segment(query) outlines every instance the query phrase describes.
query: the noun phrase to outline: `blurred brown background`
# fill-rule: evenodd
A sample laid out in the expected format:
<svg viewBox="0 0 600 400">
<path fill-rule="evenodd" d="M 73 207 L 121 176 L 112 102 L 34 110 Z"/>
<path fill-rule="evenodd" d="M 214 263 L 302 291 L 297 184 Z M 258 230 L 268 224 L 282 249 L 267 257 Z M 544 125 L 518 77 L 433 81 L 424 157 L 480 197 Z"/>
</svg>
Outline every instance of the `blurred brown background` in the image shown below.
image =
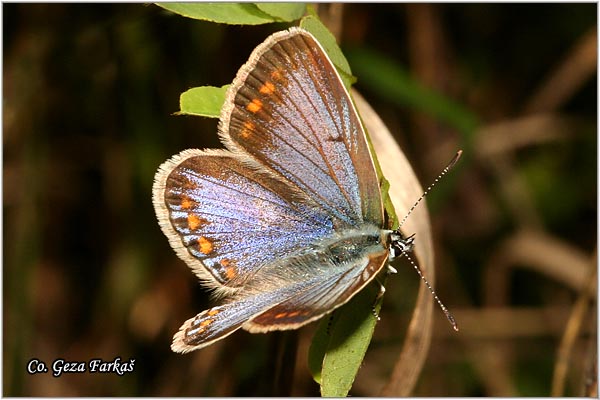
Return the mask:
<svg viewBox="0 0 600 400">
<path fill-rule="evenodd" d="M 288 392 L 273 392 L 274 381 L 294 370 L 293 365 L 276 363 L 276 349 L 282 334 L 256 335 L 240 332 L 204 350 L 183 356 L 170 352 L 171 338 L 182 322 L 211 303 L 186 265 L 176 257 L 158 227 L 151 204 L 151 184 L 157 166 L 173 154 L 189 147 L 219 147 L 215 120 L 177 116 L 179 94 L 192 86 L 229 84 L 254 47 L 281 26 L 232 27 L 182 18 L 149 4 L 9 4 L 3 6 L 3 235 L 3 396 L 240 396 L 280 394 L 319 395 L 304 363 L 314 324 L 300 331 L 297 365 Z M 596 4 L 349 5 L 321 6 L 322 17 L 337 34 L 358 80 L 357 86 L 384 119 L 403 148 L 425 186 L 436 176 L 458 147 L 465 149 L 465 158 L 429 197 L 437 254 L 436 289 L 461 325 L 461 333 L 455 334 L 437 309 L 433 341 L 414 396 L 505 396 L 596 395 L 597 92 Z M 391 374 L 420 281 L 408 264 L 401 264 L 400 274 L 389 278 L 381 321 L 353 389 L 352 395 L 377 395 Z M 29 375 L 26 370 L 29 359 L 38 358 L 50 367 L 55 358 L 87 362 L 95 357 L 110 361 L 135 359 L 135 372 L 121 376 L 106 374 Z"/>
</svg>

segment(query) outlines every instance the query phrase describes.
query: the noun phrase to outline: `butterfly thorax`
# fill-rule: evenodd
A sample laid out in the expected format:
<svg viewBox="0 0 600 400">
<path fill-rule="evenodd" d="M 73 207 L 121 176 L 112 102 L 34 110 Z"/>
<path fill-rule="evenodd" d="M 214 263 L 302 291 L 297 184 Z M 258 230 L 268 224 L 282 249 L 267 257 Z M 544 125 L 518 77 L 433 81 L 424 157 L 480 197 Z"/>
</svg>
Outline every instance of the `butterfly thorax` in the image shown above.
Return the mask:
<svg viewBox="0 0 600 400">
<path fill-rule="evenodd" d="M 372 224 L 366 223 L 356 228 L 336 233 L 331 237 L 323 240 L 314 246 L 313 251 L 323 257 L 336 266 L 342 266 L 346 263 L 352 263 L 356 262 L 357 258 L 368 256 L 369 254 L 381 252 L 385 249 L 385 235 L 382 235 L 381 229 Z"/>
</svg>

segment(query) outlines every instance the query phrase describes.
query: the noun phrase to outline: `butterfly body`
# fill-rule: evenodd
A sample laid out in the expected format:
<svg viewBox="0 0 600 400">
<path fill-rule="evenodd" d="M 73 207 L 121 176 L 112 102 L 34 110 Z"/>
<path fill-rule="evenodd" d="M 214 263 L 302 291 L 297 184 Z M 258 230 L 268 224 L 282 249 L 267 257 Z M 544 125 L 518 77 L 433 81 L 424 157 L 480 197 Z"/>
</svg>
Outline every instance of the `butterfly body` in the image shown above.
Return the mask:
<svg viewBox="0 0 600 400">
<path fill-rule="evenodd" d="M 184 260 L 204 283 L 222 298 L 222 303 L 186 321 L 174 338 L 173 351 L 185 352 L 204 347 L 242 328 L 254 332 L 294 329 L 313 321 L 343 304 L 370 282 L 387 265 L 387 261 L 413 245 L 399 232 L 385 229 L 379 183 L 358 114 L 335 68 L 315 38 L 304 30 L 294 28 L 272 35 L 254 50 L 249 60 L 240 70 L 228 92 L 219 123 L 219 131 L 225 150 L 185 150 L 164 163 L 156 174 L 153 190 L 153 201 L 160 226 L 180 258 Z"/>
</svg>

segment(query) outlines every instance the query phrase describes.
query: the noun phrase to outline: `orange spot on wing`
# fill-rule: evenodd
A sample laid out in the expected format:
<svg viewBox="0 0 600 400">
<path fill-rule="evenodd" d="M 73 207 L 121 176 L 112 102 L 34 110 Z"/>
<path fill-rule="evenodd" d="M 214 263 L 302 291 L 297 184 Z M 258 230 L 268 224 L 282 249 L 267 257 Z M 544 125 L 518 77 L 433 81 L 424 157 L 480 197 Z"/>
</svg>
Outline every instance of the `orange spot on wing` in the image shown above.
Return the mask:
<svg viewBox="0 0 600 400">
<path fill-rule="evenodd" d="M 181 203 L 181 207 L 184 209 L 189 209 L 193 207 L 194 203 L 190 198 L 186 196 L 182 196 Z"/>
<path fill-rule="evenodd" d="M 187 221 L 188 227 L 190 230 L 194 231 L 210 223 L 208 220 L 204 219 L 199 216 L 195 214 L 190 213 L 187 217 Z M 185 206 L 182 201 L 181 207 L 182 205 L 182 208 L 186 209 L 186 206 Z M 190 207 L 194 204 L 193 200 L 190 205 Z"/>
<path fill-rule="evenodd" d="M 217 315 L 220 311 L 221 310 L 215 309 L 211 309 L 206 313 L 210 316 L 214 316 Z"/>
<path fill-rule="evenodd" d="M 243 127 L 241 131 L 241 136 L 245 138 L 248 138 L 252 133 L 255 128 L 255 124 L 254 123 L 250 121 L 245 121 Z"/>
<path fill-rule="evenodd" d="M 256 113 L 262 109 L 263 103 L 258 99 L 254 99 L 246 106 L 247 110 L 253 113 Z"/>
<path fill-rule="evenodd" d="M 200 252 L 206 255 L 210 254 L 213 250 L 213 242 L 202 235 L 198 240 L 199 248 Z"/>
<path fill-rule="evenodd" d="M 189 214 L 187 218 L 187 220 L 188 226 L 190 230 L 194 230 L 198 229 L 201 225 L 202 223 L 202 219 L 196 215 L 194 214 Z"/>
<path fill-rule="evenodd" d="M 234 266 L 231 265 L 231 261 L 228 259 L 223 259 L 219 261 L 219 263 L 224 269 L 225 273 L 225 277 L 229 280 L 230 280 L 237 276 L 237 272 Z"/>
<path fill-rule="evenodd" d="M 195 333 L 203 333 L 209 325 L 210 326 L 214 321 L 214 319 L 210 318 L 208 319 L 206 319 L 201 322 L 191 329 L 198 331 Z M 190 330 L 189 328 L 188 331 Z"/>
<path fill-rule="evenodd" d="M 275 87 L 273 83 L 268 81 L 267 81 L 260 87 L 259 91 L 261 94 L 268 95 L 272 94 L 275 90 Z"/>
<path fill-rule="evenodd" d="M 233 279 L 237 274 L 235 268 L 231 267 L 227 267 L 229 268 L 226 268 L 226 277 L 229 279 Z"/>
<path fill-rule="evenodd" d="M 283 74 L 282 70 L 278 69 L 277 69 L 270 73 L 271 78 L 275 81 L 279 81 L 277 82 L 283 81 Z"/>
</svg>

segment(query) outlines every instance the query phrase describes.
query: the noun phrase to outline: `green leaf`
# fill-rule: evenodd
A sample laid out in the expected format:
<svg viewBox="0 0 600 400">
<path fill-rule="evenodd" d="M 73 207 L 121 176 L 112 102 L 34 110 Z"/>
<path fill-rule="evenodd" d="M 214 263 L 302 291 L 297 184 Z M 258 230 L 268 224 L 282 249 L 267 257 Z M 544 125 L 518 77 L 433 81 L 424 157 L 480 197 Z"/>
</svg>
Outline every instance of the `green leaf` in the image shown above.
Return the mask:
<svg viewBox="0 0 600 400">
<path fill-rule="evenodd" d="M 281 20 L 260 10 L 255 4 L 251 3 L 156 3 L 158 6 L 180 15 L 190 18 L 220 23 L 236 25 L 254 25 L 277 22 Z"/>
<path fill-rule="evenodd" d="M 208 86 L 192 88 L 181 94 L 180 99 L 180 114 L 194 115 L 215 118 L 219 118 L 221 108 L 225 100 L 226 91 L 230 85 L 226 85 L 222 87 L 216 87 Z"/>
<path fill-rule="evenodd" d="M 300 23 L 300 27 L 312 33 L 317 39 L 328 55 L 340 74 L 345 86 L 349 91 L 351 86 L 356 80 L 352 73 L 349 63 L 339 47 L 333 34 L 323 25 L 319 19 L 311 15 L 303 18 Z"/>
<path fill-rule="evenodd" d="M 254 3 L 260 10 L 281 21 L 293 21 L 299 19 L 304 15 L 306 11 L 306 7 L 305 3 L 279 3 L 276 2 L 272 3 Z"/>
<path fill-rule="evenodd" d="M 309 368 L 314 378 L 321 386 L 321 395 L 325 397 L 346 397 L 354 381 L 371 340 L 377 320 L 373 313 L 373 309 L 378 313 L 381 307 L 382 297 L 378 295 L 377 285 L 369 285 L 334 313 L 332 317 L 323 319 L 315 335 L 309 351 Z"/>
<path fill-rule="evenodd" d="M 338 311 L 337 311 L 325 317 L 321 320 L 310 345 L 308 357 L 308 368 L 315 382 L 321 385 L 322 382 L 321 375 L 323 365 L 323 361 L 327 350 L 330 339 L 329 334 L 329 326 L 338 315 Z"/>
</svg>

